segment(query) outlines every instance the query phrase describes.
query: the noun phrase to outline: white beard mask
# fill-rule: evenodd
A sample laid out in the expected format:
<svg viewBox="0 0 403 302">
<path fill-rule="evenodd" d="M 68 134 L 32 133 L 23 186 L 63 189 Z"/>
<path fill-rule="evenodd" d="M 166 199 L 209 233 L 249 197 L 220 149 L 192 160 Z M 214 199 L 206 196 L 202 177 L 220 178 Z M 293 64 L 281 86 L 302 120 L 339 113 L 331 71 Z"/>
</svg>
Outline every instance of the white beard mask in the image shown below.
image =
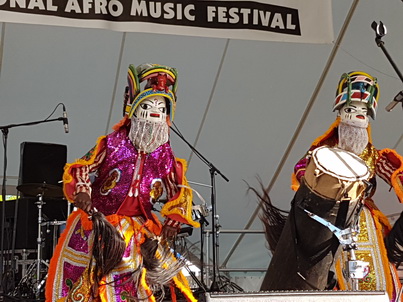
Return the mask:
<svg viewBox="0 0 403 302">
<path fill-rule="evenodd" d="M 137 118 L 134 115 L 131 119 L 131 126 L 128 137 L 136 148 L 140 151 L 147 153 L 151 153 L 160 146 L 167 142 L 169 138 L 169 129 L 168 125 L 166 121 L 159 121 L 155 122 Z"/>
<path fill-rule="evenodd" d="M 363 152 L 369 141 L 367 129 L 365 128 L 355 126 L 342 122 L 341 121 L 338 127 L 338 132 L 339 138 L 338 147 L 342 149 L 353 153 L 359 156 Z"/>
</svg>

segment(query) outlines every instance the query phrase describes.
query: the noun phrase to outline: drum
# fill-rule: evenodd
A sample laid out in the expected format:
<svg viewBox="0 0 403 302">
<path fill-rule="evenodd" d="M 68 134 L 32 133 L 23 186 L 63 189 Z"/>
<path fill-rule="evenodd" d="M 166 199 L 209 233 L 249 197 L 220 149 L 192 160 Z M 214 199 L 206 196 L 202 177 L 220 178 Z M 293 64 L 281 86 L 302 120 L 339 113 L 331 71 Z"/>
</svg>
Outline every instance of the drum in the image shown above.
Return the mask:
<svg viewBox="0 0 403 302">
<path fill-rule="evenodd" d="M 304 176 L 307 186 L 314 192 L 320 196 L 338 201 L 343 200 L 354 200 L 360 197 L 366 188 L 365 180 L 368 180 L 370 176 L 369 170 L 364 161 L 356 155 L 338 148 L 332 148 L 325 146 L 314 149 Z"/>
</svg>

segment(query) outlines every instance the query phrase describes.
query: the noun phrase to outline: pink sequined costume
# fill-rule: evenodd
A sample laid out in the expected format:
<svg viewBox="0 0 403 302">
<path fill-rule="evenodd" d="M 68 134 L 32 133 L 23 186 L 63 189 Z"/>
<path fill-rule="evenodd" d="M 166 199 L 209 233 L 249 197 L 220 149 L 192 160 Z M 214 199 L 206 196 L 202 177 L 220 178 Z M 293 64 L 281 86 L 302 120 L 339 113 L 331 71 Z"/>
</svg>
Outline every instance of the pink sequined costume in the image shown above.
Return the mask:
<svg viewBox="0 0 403 302">
<path fill-rule="evenodd" d="M 114 301 L 118 302 L 129 301 L 156 301 L 158 292 L 164 284 L 170 288 L 171 300 L 176 301 L 174 288 L 179 289 L 188 301 L 195 301 L 186 279 L 182 274 L 177 260 L 170 251 L 166 241 L 159 241 L 155 248 L 155 256 L 161 264 L 157 271 L 153 271 L 144 265 L 146 256 L 143 251 L 144 243 L 151 240 L 157 242 L 162 230 L 162 225 L 157 216 L 152 213 L 153 203 L 152 191 L 155 180 L 160 182 L 164 189 L 167 201 L 161 211 L 167 225 L 176 226 L 184 223 L 198 228 L 198 223 L 192 220 L 192 193 L 185 178 L 186 164 L 184 160 L 175 158 L 168 140 L 151 152 L 138 151 L 129 138 L 131 120 L 126 116 L 115 128 L 116 130 L 110 134 L 99 138 L 95 147 L 88 152 L 85 156 L 73 163 L 66 165 L 63 177 L 65 197 L 73 203 L 75 195 L 83 191 L 91 195 L 92 206 L 105 215 L 106 219 L 113 225 L 124 240 L 126 247 L 121 261 L 96 284 L 91 269 L 93 265 L 92 250 L 94 242 L 99 239 L 94 237 L 93 224 L 87 213 L 80 209 L 73 212 L 68 218 L 66 228 L 60 238 L 50 263 L 46 288 L 46 301 Z M 95 180 L 91 183 L 89 176 L 92 172 L 96 174 Z"/>
</svg>

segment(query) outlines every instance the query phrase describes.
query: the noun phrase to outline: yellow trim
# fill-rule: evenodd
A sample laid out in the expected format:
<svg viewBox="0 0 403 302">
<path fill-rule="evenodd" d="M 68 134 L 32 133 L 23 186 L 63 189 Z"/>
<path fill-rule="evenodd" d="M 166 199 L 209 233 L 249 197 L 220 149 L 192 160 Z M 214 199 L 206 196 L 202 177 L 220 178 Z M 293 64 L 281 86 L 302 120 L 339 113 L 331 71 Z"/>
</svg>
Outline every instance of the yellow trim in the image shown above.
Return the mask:
<svg viewBox="0 0 403 302">
<path fill-rule="evenodd" d="M 355 72 L 345 73 L 350 77 L 351 77 L 355 75 L 363 75 L 371 79 L 374 83 L 378 91 L 378 98 L 375 99 L 379 99 L 380 94 L 379 91 L 379 85 L 377 82 L 376 78 L 372 76 L 367 73 L 360 71 L 353 71 Z M 338 95 L 343 91 L 341 90 L 343 85 L 347 80 L 347 78 L 342 78 L 339 83 L 337 93 Z"/>
<path fill-rule="evenodd" d="M 146 77 L 151 74 L 159 72 L 162 72 L 168 74 L 176 81 L 176 77 L 175 74 L 167 69 L 163 68 L 154 68 L 142 74 L 140 74 L 141 78 L 142 79 Z"/>
<path fill-rule="evenodd" d="M 145 279 L 146 274 L 146 270 L 144 267 L 142 270 L 140 282 L 145 291 L 148 296 L 148 301 L 154 302 L 156 301 L 151 289 L 149 287 Z"/>
<path fill-rule="evenodd" d="M 130 76 L 131 80 L 133 83 L 133 91 L 132 91 L 134 96 L 138 94 L 140 90 L 139 82 L 138 79 L 138 75 L 132 72 L 134 71 L 130 68 L 131 67 L 135 70 L 136 68 L 132 65 L 129 66 L 128 71 L 128 75 Z M 131 97 L 130 95 L 129 98 Z"/>
<path fill-rule="evenodd" d="M 192 219 L 192 202 L 193 194 L 192 190 L 184 187 L 180 187 L 178 196 L 174 199 L 167 202 L 161 210 L 160 214 L 164 217 L 172 215 L 177 215 L 186 220 L 188 224 L 194 227 L 198 227 L 201 225 Z M 181 185 L 188 187 L 189 186 L 185 176 L 185 173 L 187 169 L 187 165 L 186 160 L 177 158 L 176 159 L 177 162 L 182 165 L 182 174 L 180 178 L 182 179 Z"/>
<path fill-rule="evenodd" d="M 164 93 L 156 91 L 153 93 L 149 94 L 145 96 L 143 94 L 148 91 L 154 91 L 152 90 L 154 89 L 151 88 L 144 90 L 136 95 L 132 102 L 130 110 L 127 115 L 130 119 L 133 115 L 136 109 L 145 98 L 148 98 L 152 96 L 162 96 L 170 101 L 170 110 L 169 114 L 171 118 L 171 120 L 174 120 L 174 118 L 176 103 L 175 95 L 172 90 L 168 90 L 168 92 Z M 172 96 L 168 94 L 171 92 Z"/>
<path fill-rule="evenodd" d="M 133 83 L 134 81 L 134 85 L 135 83 L 136 85 L 135 76 L 131 69 L 129 67 L 128 72 L 130 75 L 132 79 L 134 79 Z M 136 88 L 135 86 L 134 88 Z"/>
<path fill-rule="evenodd" d="M 185 278 L 181 278 L 183 282 L 180 281 L 178 277 L 173 277 L 173 280 L 176 286 L 186 297 L 189 301 L 193 302 L 197 302 L 197 299 L 195 299 L 189 287 L 187 280 Z M 181 273 L 180 274 L 181 276 Z"/>
</svg>

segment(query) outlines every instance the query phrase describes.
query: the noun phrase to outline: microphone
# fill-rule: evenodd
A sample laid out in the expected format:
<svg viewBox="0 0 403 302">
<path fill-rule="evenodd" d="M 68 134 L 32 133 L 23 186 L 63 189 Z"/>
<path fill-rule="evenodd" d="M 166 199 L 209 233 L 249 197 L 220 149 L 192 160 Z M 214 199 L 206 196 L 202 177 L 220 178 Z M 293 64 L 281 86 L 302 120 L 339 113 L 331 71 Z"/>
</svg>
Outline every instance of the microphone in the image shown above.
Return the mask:
<svg viewBox="0 0 403 302">
<path fill-rule="evenodd" d="M 67 115 L 66 109 L 64 104 L 62 104 L 63 108 L 63 121 L 64 129 L 65 133 L 69 133 L 69 127 Z"/>
<path fill-rule="evenodd" d="M 394 98 L 385 108 L 386 111 L 389 112 L 393 110 L 394 108 L 398 103 L 403 101 L 403 90 L 399 92 Z"/>
</svg>

